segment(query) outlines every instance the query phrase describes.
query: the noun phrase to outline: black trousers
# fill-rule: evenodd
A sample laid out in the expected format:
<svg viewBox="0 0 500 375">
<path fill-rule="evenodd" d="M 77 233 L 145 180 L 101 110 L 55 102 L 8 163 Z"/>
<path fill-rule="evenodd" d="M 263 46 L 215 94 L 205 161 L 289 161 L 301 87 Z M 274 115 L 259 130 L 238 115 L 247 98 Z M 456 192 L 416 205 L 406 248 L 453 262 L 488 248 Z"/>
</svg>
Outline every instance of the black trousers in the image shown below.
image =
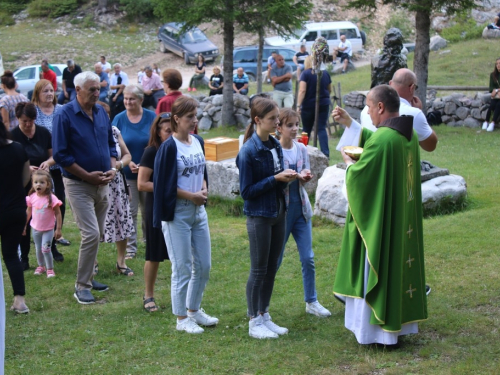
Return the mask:
<svg viewBox="0 0 500 375">
<path fill-rule="evenodd" d="M 0 232 L 2 256 L 11 281 L 14 295 L 25 296 L 25 284 L 22 264 L 18 254 L 18 247 L 21 241 L 22 233 L 26 220 L 26 212 L 24 208 L 9 212 L 3 212 L 0 216 Z"/>
<path fill-rule="evenodd" d="M 492 122 L 497 123 L 500 117 L 500 99 L 492 99 L 489 107 L 486 114 L 486 119 L 485 119 L 488 123 L 490 120 L 491 114 L 493 111 L 493 118 Z"/>
</svg>

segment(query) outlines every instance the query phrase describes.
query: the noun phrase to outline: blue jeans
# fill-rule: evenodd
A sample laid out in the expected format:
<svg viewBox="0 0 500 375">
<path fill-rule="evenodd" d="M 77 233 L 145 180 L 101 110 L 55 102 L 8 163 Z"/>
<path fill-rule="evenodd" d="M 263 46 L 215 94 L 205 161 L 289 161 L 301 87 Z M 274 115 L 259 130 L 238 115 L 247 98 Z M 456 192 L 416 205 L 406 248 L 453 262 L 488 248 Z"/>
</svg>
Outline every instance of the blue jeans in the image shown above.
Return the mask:
<svg viewBox="0 0 500 375">
<path fill-rule="evenodd" d="M 247 95 L 248 93 L 248 89 L 241 89 L 240 92 L 241 95 Z M 233 90 L 233 93 L 235 93 L 237 92 Z"/>
<path fill-rule="evenodd" d="M 285 248 L 285 246 L 291 233 L 296 242 L 302 267 L 302 271 L 304 294 L 304 298 L 305 302 L 310 303 L 317 301 L 317 296 L 315 284 L 315 272 L 314 253 L 312 247 L 312 220 L 306 221 L 302 212 L 302 207 L 299 196 L 299 201 L 294 201 L 290 200 L 286 217 L 286 222 L 285 241 L 278 262 L 278 269 L 282 262 Z"/>
<path fill-rule="evenodd" d="M 75 99 L 76 97 L 76 90 L 73 88 L 66 88 L 66 92 L 67 92 L 69 97 L 67 101 L 71 101 Z M 62 90 L 58 97 L 58 103 L 62 105 L 62 103 L 63 105 L 66 98 L 63 91 Z"/>
<path fill-rule="evenodd" d="M 171 288 L 172 311 L 175 316 L 187 316 L 186 309 L 199 310 L 204 291 L 209 278 L 211 266 L 211 245 L 207 214 L 204 206 L 197 206 L 189 200 L 178 199 L 176 203 L 174 221 L 162 221 L 162 228 L 170 260 L 172 265 Z"/>
<path fill-rule="evenodd" d="M 324 105 L 319 107 L 318 124 L 318 136 L 321 152 L 329 158 L 329 154 L 328 135 L 326 130 L 326 126 L 328 121 L 329 111 L 329 105 Z M 307 133 L 309 138 L 314 125 L 315 115 L 315 109 L 305 108 L 301 108 L 301 115 L 303 127 L 303 131 Z M 309 144 L 312 144 L 310 138 Z"/>
</svg>

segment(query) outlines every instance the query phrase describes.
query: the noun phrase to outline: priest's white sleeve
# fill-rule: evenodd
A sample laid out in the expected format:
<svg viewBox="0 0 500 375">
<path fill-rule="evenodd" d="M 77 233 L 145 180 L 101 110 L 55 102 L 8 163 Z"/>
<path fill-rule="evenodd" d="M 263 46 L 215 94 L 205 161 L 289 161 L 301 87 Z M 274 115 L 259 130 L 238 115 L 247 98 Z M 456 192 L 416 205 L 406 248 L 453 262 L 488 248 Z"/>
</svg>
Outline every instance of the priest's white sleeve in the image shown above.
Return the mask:
<svg viewBox="0 0 500 375">
<path fill-rule="evenodd" d="M 352 120 L 351 126 L 346 128 L 336 148 L 337 151 L 340 151 L 342 147 L 349 146 L 358 146 L 362 130 L 362 126 L 356 121 Z"/>
</svg>

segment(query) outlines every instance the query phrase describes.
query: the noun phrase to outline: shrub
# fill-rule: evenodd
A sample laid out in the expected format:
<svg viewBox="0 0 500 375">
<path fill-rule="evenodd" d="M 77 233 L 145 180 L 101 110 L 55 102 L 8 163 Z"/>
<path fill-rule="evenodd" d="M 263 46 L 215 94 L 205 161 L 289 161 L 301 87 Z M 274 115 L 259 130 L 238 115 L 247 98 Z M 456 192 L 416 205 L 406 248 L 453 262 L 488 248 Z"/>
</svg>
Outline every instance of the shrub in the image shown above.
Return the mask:
<svg viewBox="0 0 500 375">
<path fill-rule="evenodd" d="M 404 38 L 405 42 L 408 42 L 414 39 L 414 31 L 413 26 L 407 14 L 400 10 L 396 10 L 391 16 L 391 17 L 386 25 L 387 28 L 391 28 L 393 27 L 398 28 L 401 32 Z"/>
<path fill-rule="evenodd" d="M 150 19 L 154 18 L 153 10 L 154 10 L 151 0 L 120 0 L 120 3 L 125 11 L 127 12 L 127 18 L 130 20 L 138 21 L 146 19 Z"/>
<path fill-rule="evenodd" d="M 11 15 L 3 11 L 1 11 L 0 14 L 0 25 L 4 26 L 13 25 L 15 24 L 15 22 Z"/>
<path fill-rule="evenodd" d="M 29 4 L 28 8 L 28 12 L 30 16 L 35 17 L 45 17 L 56 18 L 64 15 L 71 14 L 77 9 L 78 5 L 78 0 L 35 0 Z"/>
<path fill-rule="evenodd" d="M 476 39 L 482 37 L 482 32 L 486 24 L 478 25 L 470 15 L 466 14 L 460 14 L 456 16 L 454 21 L 456 22 L 453 26 L 446 28 L 441 31 L 441 36 L 451 43 L 454 43 L 466 40 Z"/>
</svg>

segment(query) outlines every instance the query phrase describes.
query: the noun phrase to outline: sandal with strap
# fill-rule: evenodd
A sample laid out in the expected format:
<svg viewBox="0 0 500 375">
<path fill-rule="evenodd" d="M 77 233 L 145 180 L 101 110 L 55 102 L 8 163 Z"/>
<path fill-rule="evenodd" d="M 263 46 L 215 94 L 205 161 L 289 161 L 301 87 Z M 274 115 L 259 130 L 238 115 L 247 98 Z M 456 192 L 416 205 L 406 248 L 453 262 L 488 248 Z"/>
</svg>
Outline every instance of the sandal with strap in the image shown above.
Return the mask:
<svg viewBox="0 0 500 375">
<path fill-rule="evenodd" d="M 144 309 L 148 312 L 154 312 L 158 311 L 158 306 L 156 305 L 154 297 L 152 297 L 145 299 L 143 296 L 143 303 Z M 151 306 L 147 306 L 145 305 L 152 302 L 154 304 Z"/>
<path fill-rule="evenodd" d="M 134 274 L 133 270 L 128 267 L 119 267 L 118 263 L 117 262 L 116 267 L 118 272 L 123 275 L 128 276 L 133 276 Z"/>
</svg>

